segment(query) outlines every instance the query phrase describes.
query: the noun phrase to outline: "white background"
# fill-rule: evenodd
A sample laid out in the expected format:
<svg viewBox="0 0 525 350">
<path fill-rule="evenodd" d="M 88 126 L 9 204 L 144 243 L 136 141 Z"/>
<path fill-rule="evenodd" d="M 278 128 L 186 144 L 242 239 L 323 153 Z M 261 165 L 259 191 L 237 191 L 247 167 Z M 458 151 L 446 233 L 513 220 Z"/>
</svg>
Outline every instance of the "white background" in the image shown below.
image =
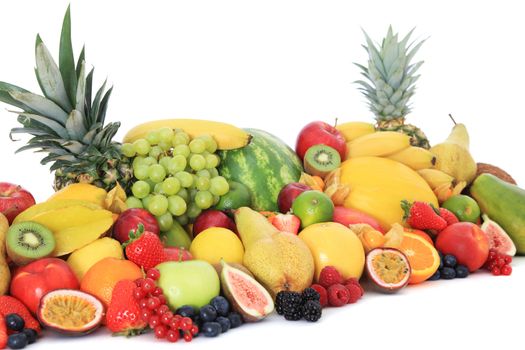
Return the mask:
<svg viewBox="0 0 525 350">
<path fill-rule="evenodd" d="M 497 164 L 511 173 L 521 184 L 525 184 L 523 157 L 525 54 L 523 47 L 525 26 L 517 1 L 475 2 L 368 1 L 173 1 L 72 1 L 73 39 L 77 56 L 83 42 L 87 44 L 87 63 L 95 66 L 97 82 L 107 77 L 115 87 L 107 119 L 123 122 L 118 139 L 131 127 L 146 120 L 161 118 L 201 118 L 230 122 L 241 127 L 256 127 L 272 132 L 293 146 L 297 133 L 305 123 L 315 120 L 333 121 L 373 120 L 353 81 L 359 78 L 359 71 L 351 62 L 365 62 L 362 27 L 377 41 L 384 35 L 389 23 L 402 35 L 415 26 L 415 38 L 429 38 L 415 58 L 425 60 L 409 120 L 424 129 L 433 144 L 445 139 L 452 126 L 447 114 L 466 124 L 470 132 L 472 153 L 476 160 Z M 287 323 L 274 316 L 261 323 L 240 328 L 213 340 L 199 339 L 185 346 L 192 348 L 310 348 L 322 346 L 348 348 L 444 348 L 504 346 L 520 346 L 522 341 L 525 286 L 525 262 L 515 261 L 512 278 L 494 277 L 481 272 L 465 280 L 433 282 L 407 289 L 397 295 L 386 296 L 369 293 L 356 305 L 328 311 L 319 324 Z M 19 1 L 0 2 L 0 79 L 36 92 L 38 87 L 33 71 L 35 34 L 39 32 L 50 50 L 56 55 L 62 18 L 68 1 Z M 16 126 L 16 117 L 1 107 L 0 116 L 1 180 L 21 184 L 30 190 L 38 200 L 45 200 L 52 192 L 52 177 L 47 168 L 39 165 L 40 154 L 25 152 L 15 156 L 14 151 L 24 143 L 9 141 L 9 129 Z M 170 346 L 147 335 L 131 340 L 109 337 L 103 330 L 96 335 L 77 339 L 47 337 L 31 348 L 90 349 L 95 346 L 136 348 Z"/>
</svg>

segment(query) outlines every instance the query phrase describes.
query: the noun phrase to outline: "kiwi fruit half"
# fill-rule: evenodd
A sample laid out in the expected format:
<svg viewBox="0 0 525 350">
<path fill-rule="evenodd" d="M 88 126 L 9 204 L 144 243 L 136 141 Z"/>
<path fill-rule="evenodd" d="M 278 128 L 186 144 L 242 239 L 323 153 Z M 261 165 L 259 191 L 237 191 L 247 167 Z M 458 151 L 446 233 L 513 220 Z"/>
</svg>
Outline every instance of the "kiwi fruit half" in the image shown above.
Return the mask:
<svg viewBox="0 0 525 350">
<path fill-rule="evenodd" d="M 20 266 L 25 265 L 35 260 L 51 255 L 55 247 L 55 240 L 52 232 L 44 226 L 35 222 L 28 221 L 12 225 L 9 229 L 6 236 L 6 250 L 9 257 L 16 265 Z"/>
<path fill-rule="evenodd" d="M 309 148 L 306 153 L 304 159 L 304 167 L 306 172 L 311 175 L 316 176 L 320 176 L 322 179 L 332 171 L 336 169 L 340 166 L 341 161 L 339 152 L 333 148 L 327 145 L 319 144 L 320 145 L 315 145 Z"/>
</svg>

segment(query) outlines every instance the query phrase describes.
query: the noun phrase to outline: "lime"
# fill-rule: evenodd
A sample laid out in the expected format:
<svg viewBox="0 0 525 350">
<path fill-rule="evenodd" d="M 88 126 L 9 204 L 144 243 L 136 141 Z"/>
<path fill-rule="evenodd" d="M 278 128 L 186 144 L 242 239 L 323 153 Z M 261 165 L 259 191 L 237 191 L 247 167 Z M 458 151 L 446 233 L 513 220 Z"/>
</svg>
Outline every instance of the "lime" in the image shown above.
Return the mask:
<svg viewBox="0 0 525 350">
<path fill-rule="evenodd" d="M 304 228 L 316 223 L 325 222 L 329 222 L 333 220 L 334 205 L 331 199 L 325 194 L 319 191 L 312 190 L 310 191 L 306 191 L 300 194 L 294 201 L 292 205 L 292 210 L 293 214 L 299 217 L 301 221 L 301 228 Z"/>
<path fill-rule="evenodd" d="M 455 195 L 446 200 L 442 205 L 443 208 L 447 209 L 456 215 L 460 222 L 467 222 L 478 223 L 480 215 L 480 209 L 476 201 L 472 198 L 468 196 L 464 195 Z"/>
<path fill-rule="evenodd" d="M 220 198 L 219 202 L 215 205 L 214 209 L 222 211 L 226 210 L 235 209 L 246 206 L 248 207 L 251 206 L 251 194 L 249 189 L 244 184 L 232 181 L 228 181 L 229 187 L 229 192 L 222 196 Z"/>
</svg>

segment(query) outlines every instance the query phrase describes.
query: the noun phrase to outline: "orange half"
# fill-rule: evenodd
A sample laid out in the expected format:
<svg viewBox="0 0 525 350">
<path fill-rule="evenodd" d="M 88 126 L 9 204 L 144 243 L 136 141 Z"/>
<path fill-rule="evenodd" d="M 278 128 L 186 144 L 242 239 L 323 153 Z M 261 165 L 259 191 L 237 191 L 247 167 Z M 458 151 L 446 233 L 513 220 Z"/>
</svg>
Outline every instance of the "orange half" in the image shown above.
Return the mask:
<svg viewBox="0 0 525 350">
<path fill-rule="evenodd" d="M 427 241 L 422 237 L 416 234 L 405 232 L 401 246 L 399 248 L 408 258 L 412 271 L 411 276 L 409 280 L 409 284 L 415 284 L 423 282 L 429 278 L 438 270 L 440 262 L 439 254 L 432 244 Z"/>
</svg>

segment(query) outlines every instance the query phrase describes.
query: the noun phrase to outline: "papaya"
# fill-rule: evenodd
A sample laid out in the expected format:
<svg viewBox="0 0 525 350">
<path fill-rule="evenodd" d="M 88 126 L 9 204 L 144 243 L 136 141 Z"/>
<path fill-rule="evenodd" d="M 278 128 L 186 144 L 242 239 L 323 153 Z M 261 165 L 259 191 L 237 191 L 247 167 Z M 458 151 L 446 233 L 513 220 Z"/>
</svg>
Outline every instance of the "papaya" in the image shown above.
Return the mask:
<svg viewBox="0 0 525 350">
<path fill-rule="evenodd" d="M 493 175 L 485 173 L 477 177 L 471 186 L 470 191 L 471 196 L 476 200 L 482 212 L 488 215 L 491 219 L 499 224 L 508 234 L 516 246 L 517 250 L 517 254 L 525 255 L 525 190 L 515 185 L 506 182 Z"/>
</svg>

